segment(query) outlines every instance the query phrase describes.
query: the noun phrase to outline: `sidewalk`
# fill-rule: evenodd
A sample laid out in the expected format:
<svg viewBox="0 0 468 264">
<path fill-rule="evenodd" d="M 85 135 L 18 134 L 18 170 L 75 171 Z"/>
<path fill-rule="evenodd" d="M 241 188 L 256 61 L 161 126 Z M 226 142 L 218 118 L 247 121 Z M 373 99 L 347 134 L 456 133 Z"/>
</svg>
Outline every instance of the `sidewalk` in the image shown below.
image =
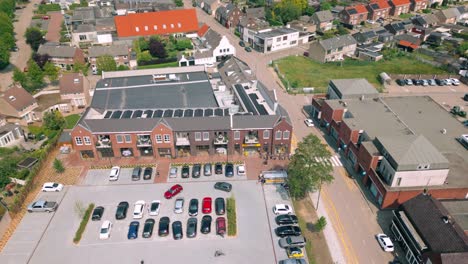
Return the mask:
<svg viewBox="0 0 468 264">
<path fill-rule="evenodd" d="M 330 219 L 325 208 L 324 208 L 322 200 L 319 204 L 318 210 L 316 207 L 317 214 L 319 217 L 324 216 L 327 220 L 327 224 L 328 223 L 323 231 L 331 256 L 335 264 L 345 264 L 346 262 L 339 242 L 338 237 L 334 228 L 330 221 L 328 219 Z M 316 206 L 318 197 L 318 191 L 313 193 L 309 193 L 309 198 L 313 201 L 314 207 Z"/>
</svg>

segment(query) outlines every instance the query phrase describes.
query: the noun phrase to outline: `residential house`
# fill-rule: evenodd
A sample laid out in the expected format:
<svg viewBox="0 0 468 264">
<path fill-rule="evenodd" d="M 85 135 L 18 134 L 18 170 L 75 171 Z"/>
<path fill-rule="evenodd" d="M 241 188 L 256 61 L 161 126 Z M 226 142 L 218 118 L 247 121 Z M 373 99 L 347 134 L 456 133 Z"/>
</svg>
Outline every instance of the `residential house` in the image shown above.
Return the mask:
<svg viewBox="0 0 468 264">
<path fill-rule="evenodd" d="M 400 16 L 401 14 L 405 14 L 410 12 L 410 7 L 411 3 L 410 0 L 390 0 L 389 3 L 391 7 L 390 14 L 390 15 L 395 16 Z"/>
<path fill-rule="evenodd" d="M 418 49 L 422 42 L 422 41 L 419 37 L 419 35 L 415 34 L 416 36 L 409 34 L 401 34 L 403 35 L 398 35 L 394 38 L 396 43 L 398 47 L 411 52 L 417 49 Z"/>
<path fill-rule="evenodd" d="M 332 30 L 333 26 L 334 17 L 330 10 L 325 10 L 327 11 L 319 11 L 314 13 L 311 18 L 311 21 L 317 25 L 317 29 L 323 32 L 324 31 Z"/>
<path fill-rule="evenodd" d="M 85 63 L 85 58 L 83 52 L 80 48 L 68 46 L 57 45 L 53 43 L 45 43 L 47 44 L 40 45 L 37 53 L 41 55 L 47 54 L 50 56 L 49 61 L 58 67 L 64 69 L 68 67 L 72 67 L 76 63 Z"/>
<path fill-rule="evenodd" d="M 459 18 L 457 19 L 460 21 L 464 20 L 463 21 L 468 19 L 468 7 L 463 5 L 461 6 L 456 7 L 458 10 L 460 14 Z"/>
<path fill-rule="evenodd" d="M 426 41 L 429 36 L 433 31 L 433 29 L 432 28 L 428 28 L 419 26 L 414 26 L 411 31 L 411 33 L 417 35 L 419 39 L 423 42 Z"/>
<path fill-rule="evenodd" d="M 280 28 L 271 28 L 259 31 L 258 33 L 254 35 L 253 43 L 252 48 L 260 52 L 265 53 L 276 51 L 293 47 L 299 45 L 299 39 L 300 35 L 298 30 L 287 27 Z"/>
<path fill-rule="evenodd" d="M 391 6 L 389 4 L 387 0 L 372 0 L 367 6 L 368 12 L 369 10 L 368 18 L 369 20 L 376 21 L 380 19 L 387 19 L 390 15 Z"/>
<path fill-rule="evenodd" d="M 412 23 L 416 26 L 420 26 L 425 28 L 434 27 L 439 23 L 439 22 L 438 18 L 435 15 L 431 14 L 425 14 L 427 15 L 420 16 L 416 16 L 412 18 Z"/>
<path fill-rule="evenodd" d="M 80 73 L 65 73 L 60 77 L 59 84 L 60 92 L 60 96 L 62 100 L 69 100 L 72 110 L 85 108 L 90 102 L 90 92 L 89 94 L 90 85 L 89 80 Z"/>
<path fill-rule="evenodd" d="M 309 57 L 317 61 L 322 62 L 326 62 L 343 60 L 347 56 L 353 56 L 355 52 L 357 45 L 357 41 L 350 35 L 344 35 L 328 39 L 322 40 L 317 41 L 310 44 L 309 53 Z"/>
<path fill-rule="evenodd" d="M 129 46 L 122 44 L 118 45 L 104 46 L 95 46 L 89 47 L 88 52 L 88 61 L 91 65 L 93 72 L 97 67 L 97 59 L 102 56 L 109 55 L 114 58 L 114 60 L 118 66 L 123 65 L 123 66 L 132 67 L 131 62 L 131 55 L 130 57 L 131 49 Z"/>
<path fill-rule="evenodd" d="M 184 35 L 188 36 L 194 33 L 196 33 L 199 28 L 198 21 L 195 9 L 180 9 L 176 10 L 153 12 L 129 14 L 124 16 L 115 16 L 114 18 L 117 31 L 118 38 L 145 36 L 158 35 Z"/>
<path fill-rule="evenodd" d="M 240 18 L 243 14 L 241 10 L 236 6 L 235 5 L 230 3 L 225 6 L 219 6 L 216 10 L 215 15 L 215 19 L 222 25 L 227 28 L 235 27 L 238 25 Z"/>
<path fill-rule="evenodd" d="M 378 61 L 382 59 L 383 59 L 383 55 L 381 52 L 384 46 L 384 43 L 380 42 L 373 42 L 373 43 L 358 45 L 356 49 L 356 51 L 357 57 L 363 60 L 370 61 Z"/>
<path fill-rule="evenodd" d="M 203 0 L 203 3 L 202 8 L 207 14 L 211 15 L 215 13 L 217 9 L 220 4 L 219 0 Z"/>
<path fill-rule="evenodd" d="M 345 8 L 339 15 L 340 18 L 343 23 L 348 26 L 351 27 L 358 25 L 363 22 L 367 20 L 368 15 L 369 11 L 367 9 L 364 5 L 356 5 L 354 6 L 350 6 Z"/>
<path fill-rule="evenodd" d="M 264 19 L 265 17 L 265 8 L 263 7 L 258 7 L 254 8 L 246 8 L 245 12 L 245 16 L 249 18 L 255 18 Z"/>
<path fill-rule="evenodd" d="M 425 9 L 428 8 L 428 0 L 411 0 L 411 3 L 410 10 L 414 12 L 417 12 Z"/>
<path fill-rule="evenodd" d="M 8 89 L 0 94 L 0 114 L 4 116 L 7 122 L 12 123 L 17 123 L 23 126 L 40 120 L 40 117 L 36 115 L 35 111 L 38 106 L 37 102 L 33 96 L 27 92 L 24 88 L 15 86 Z"/>
<path fill-rule="evenodd" d="M 434 15 L 438 18 L 440 23 L 445 24 L 455 24 L 460 16 L 460 13 L 458 9 L 454 7 L 455 8 L 451 8 L 439 10 L 434 13 Z"/>
<path fill-rule="evenodd" d="M 19 141 L 23 138 L 24 134 L 24 133 L 20 126 L 19 125 L 11 124 L 6 122 L 6 117 L 1 115 L 0 116 L 0 147 L 10 147 L 15 145 L 19 143 Z"/>
<path fill-rule="evenodd" d="M 81 24 L 76 27 L 76 28 L 72 33 L 72 44 L 78 46 L 83 43 L 93 44 L 97 44 L 98 43 L 97 32 L 94 25 L 92 24 Z"/>
<path fill-rule="evenodd" d="M 310 17 L 308 16 L 302 16 L 297 20 L 295 20 L 288 22 L 286 27 L 299 31 L 299 44 L 304 44 L 309 42 L 315 39 L 316 25 L 315 23 L 311 22 Z"/>
<path fill-rule="evenodd" d="M 238 31 L 239 31 L 241 40 L 252 45 L 253 45 L 254 37 L 257 33 L 263 30 L 270 28 L 270 26 L 268 22 L 264 20 L 256 18 L 250 18 L 243 16 L 245 17 L 241 17 L 241 19 L 237 27 Z"/>
<path fill-rule="evenodd" d="M 403 34 L 407 32 L 407 30 L 405 26 L 402 22 L 398 21 L 400 22 L 393 22 L 386 25 L 384 27 L 387 31 L 394 35 L 399 35 Z"/>
<path fill-rule="evenodd" d="M 378 40 L 379 36 L 374 29 L 368 29 L 356 33 L 352 35 L 355 40 L 356 40 L 358 44 L 369 44 Z"/>
</svg>

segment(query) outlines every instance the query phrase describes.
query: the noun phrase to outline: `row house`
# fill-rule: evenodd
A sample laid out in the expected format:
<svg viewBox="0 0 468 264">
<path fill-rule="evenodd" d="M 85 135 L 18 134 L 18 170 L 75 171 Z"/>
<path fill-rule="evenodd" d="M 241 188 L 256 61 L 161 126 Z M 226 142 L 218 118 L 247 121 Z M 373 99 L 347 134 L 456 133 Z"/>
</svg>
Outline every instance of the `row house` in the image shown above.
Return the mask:
<svg viewBox="0 0 468 264">
<path fill-rule="evenodd" d="M 322 31 L 327 31 L 333 29 L 333 25 L 334 17 L 330 10 L 326 10 L 324 11 L 319 11 L 314 13 L 311 17 L 311 22 L 312 22 L 317 26 L 317 30 Z"/>
<path fill-rule="evenodd" d="M 6 120 L 6 122 L 13 123 L 17 123 L 23 126 L 25 126 L 36 121 L 40 121 L 40 117 L 35 112 L 38 107 L 38 104 L 35 98 L 30 94 L 22 87 L 15 86 L 8 89 L 0 94 L 0 113 Z"/>
<path fill-rule="evenodd" d="M 366 6 L 362 5 L 357 5 L 353 6 L 350 6 L 345 8 L 344 10 L 340 12 L 339 16 L 341 20 L 344 24 L 349 26 L 352 27 L 358 25 L 362 22 L 364 22 L 367 20 L 369 11 L 367 10 Z"/>
<path fill-rule="evenodd" d="M 225 6 L 219 6 L 216 10 L 215 15 L 215 19 L 222 25 L 227 28 L 235 27 L 238 25 L 240 18 L 243 14 L 241 10 L 235 5 L 230 3 Z"/>
<path fill-rule="evenodd" d="M 132 68 L 136 67 L 136 61 L 134 60 L 132 61 L 131 51 L 130 47 L 124 44 L 118 44 L 120 45 L 102 46 L 95 46 L 89 47 L 88 52 L 88 61 L 91 65 L 93 72 L 97 73 L 97 59 L 103 56 L 108 55 L 112 57 L 118 66 L 123 65 Z"/>
<path fill-rule="evenodd" d="M 411 4 L 410 9 L 411 11 L 416 12 L 421 11 L 427 8 L 428 8 L 428 1 L 426 0 L 411 0 Z"/>
<path fill-rule="evenodd" d="M 354 56 L 356 49 L 357 45 L 357 41 L 350 35 L 341 36 L 323 40 L 321 40 L 311 43 L 309 49 L 309 57 L 314 60 L 322 63 L 327 62 L 344 60 L 345 57 L 349 57 Z"/>
<path fill-rule="evenodd" d="M 402 14 L 404 14 L 409 13 L 411 4 L 410 0 L 391 0 L 389 2 L 391 6 L 390 15 L 395 16 L 399 16 Z"/>
<path fill-rule="evenodd" d="M 390 13 L 391 7 L 388 2 L 389 1 L 383 0 L 374 0 L 367 5 L 367 8 L 369 12 L 368 19 L 375 21 L 381 19 L 385 20 L 386 19 L 390 16 Z"/>
<path fill-rule="evenodd" d="M 71 108 L 70 110 L 73 111 L 77 109 L 84 109 L 90 102 L 90 93 L 89 95 L 90 84 L 88 79 L 80 73 L 64 73 L 59 79 L 59 84 L 60 94 L 61 100 L 69 101 L 69 104 Z"/>
<path fill-rule="evenodd" d="M 84 64 L 85 62 L 85 58 L 83 52 L 80 48 L 68 46 L 57 45 L 50 43 L 45 43 L 47 44 L 40 45 L 37 54 L 43 55 L 47 54 L 50 56 L 49 61 L 59 68 L 64 69 L 68 67 L 72 68 L 75 63 L 79 63 Z"/>
</svg>

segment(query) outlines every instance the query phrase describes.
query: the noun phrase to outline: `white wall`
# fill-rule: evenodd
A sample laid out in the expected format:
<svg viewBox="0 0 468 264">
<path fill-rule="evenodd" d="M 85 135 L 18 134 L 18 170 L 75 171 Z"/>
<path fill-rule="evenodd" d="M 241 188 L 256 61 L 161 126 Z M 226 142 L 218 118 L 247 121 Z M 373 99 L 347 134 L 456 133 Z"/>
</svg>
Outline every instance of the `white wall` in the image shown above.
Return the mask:
<svg viewBox="0 0 468 264">
<path fill-rule="evenodd" d="M 299 41 L 299 32 L 295 32 L 293 33 L 287 34 L 276 37 L 273 38 L 273 42 L 272 46 L 271 51 L 275 51 L 284 49 L 292 47 L 297 46 Z M 287 37 L 286 41 L 282 39 L 285 37 Z"/>
<path fill-rule="evenodd" d="M 422 170 L 408 171 L 396 172 L 392 180 L 391 185 L 393 187 L 407 187 L 420 186 L 443 185 L 448 175 L 449 169 L 442 170 Z M 398 178 L 402 178 L 399 186 L 397 186 L 397 182 Z"/>
<path fill-rule="evenodd" d="M 226 37 L 227 36 L 222 36 L 222 37 L 219 44 L 213 51 L 213 56 L 216 60 L 216 57 L 221 56 L 229 56 L 227 55 L 235 56 L 236 52 L 236 50 L 234 46 L 232 45 Z"/>
</svg>

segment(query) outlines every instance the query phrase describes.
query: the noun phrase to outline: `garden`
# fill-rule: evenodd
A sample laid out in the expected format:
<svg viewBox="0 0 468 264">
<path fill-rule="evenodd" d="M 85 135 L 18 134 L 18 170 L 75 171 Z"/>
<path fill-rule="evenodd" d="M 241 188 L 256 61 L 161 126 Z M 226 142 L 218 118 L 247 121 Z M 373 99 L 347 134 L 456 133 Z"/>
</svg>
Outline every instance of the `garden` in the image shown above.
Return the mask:
<svg viewBox="0 0 468 264">
<path fill-rule="evenodd" d="M 137 54 L 137 61 L 139 68 L 148 68 L 171 67 L 177 67 L 178 53 L 183 51 L 192 49 L 192 44 L 190 39 L 186 38 L 176 38 L 172 36 L 166 37 L 152 36 L 148 38 L 141 37 L 137 40 L 134 41 L 133 46 Z"/>
</svg>

